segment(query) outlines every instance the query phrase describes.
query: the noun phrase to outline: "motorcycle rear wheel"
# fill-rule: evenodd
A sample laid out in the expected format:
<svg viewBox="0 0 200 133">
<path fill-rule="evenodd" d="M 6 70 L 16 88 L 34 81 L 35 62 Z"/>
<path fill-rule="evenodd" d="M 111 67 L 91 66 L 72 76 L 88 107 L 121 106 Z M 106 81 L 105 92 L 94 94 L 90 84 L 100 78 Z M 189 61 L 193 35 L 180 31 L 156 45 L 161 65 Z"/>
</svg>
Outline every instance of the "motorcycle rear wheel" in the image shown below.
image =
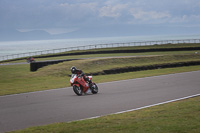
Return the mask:
<svg viewBox="0 0 200 133">
<path fill-rule="evenodd" d="M 83 92 L 80 86 L 78 88 L 75 84 L 73 87 L 74 92 L 79 96 L 81 96 Z"/>
<path fill-rule="evenodd" d="M 91 90 L 91 91 L 93 94 L 97 94 L 98 92 L 98 86 L 94 83 L 92 83 Z"/>
</svg>

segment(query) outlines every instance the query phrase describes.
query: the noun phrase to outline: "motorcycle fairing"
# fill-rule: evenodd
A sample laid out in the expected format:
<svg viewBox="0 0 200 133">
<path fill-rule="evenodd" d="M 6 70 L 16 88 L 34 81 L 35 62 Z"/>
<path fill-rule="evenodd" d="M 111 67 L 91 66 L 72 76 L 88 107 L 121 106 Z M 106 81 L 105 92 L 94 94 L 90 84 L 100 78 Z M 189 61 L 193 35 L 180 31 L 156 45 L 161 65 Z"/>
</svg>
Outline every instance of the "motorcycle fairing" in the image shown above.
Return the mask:
<svg viewBox="0 0 200 133">
<path fill-rule="evenodd" d="M 89 84 L 86 82 L 85 81 L 83 77 L 79 77 L 77 80 L 79 84 L 83 87 L 83 92 L 86 92 L 89 87 Z"/>
</svg>

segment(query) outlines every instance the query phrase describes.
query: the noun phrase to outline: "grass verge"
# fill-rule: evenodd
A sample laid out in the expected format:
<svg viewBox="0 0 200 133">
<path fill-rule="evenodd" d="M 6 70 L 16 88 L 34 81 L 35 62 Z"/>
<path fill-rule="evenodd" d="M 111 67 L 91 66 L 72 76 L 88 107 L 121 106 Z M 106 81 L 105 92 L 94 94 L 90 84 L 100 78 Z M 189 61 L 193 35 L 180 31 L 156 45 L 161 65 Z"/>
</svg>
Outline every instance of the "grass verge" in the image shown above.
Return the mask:
<svg viewBox="0 0 200 133">
<path fill-rule="evenodd" d="M 104 132 L 139 132 L 137 133 L 146 132 L 150 132 L 155 133 L 160 132 L 164 133 L 179 132 L 187 132 L 200 133 L 200 97 L 190 99 L 158 106 L 122 114 L 105 116 L 97 119 L 88 120 L 72 122 L 68 123 L 57 123 L 49 125 L 29 128 L 21 131 L 16 131 L 16 133 L 64 133 L 79 132 L 88 133 L 93 132 L 97 133 Z M 0 66 L 0 95 L 4 95 L 35 91 L 51 89 L 64 87 L 69 86 L 69 79 L 68 75 L 70 74 L 69 68 L 74 65 L 82 69 L 86 72 L 96 71 L 100 71 L 104 69 L 120 67 L 127 66 L 134 66 L 160 63 L 171 62 L 184 61 L 199 60 L 199 56 L 188 53 L 186 53 L 190 55 L 183 55 L 175 56 L 177 55 L 165 56 L 156 56 L 152 58 L 145 57 L 139 58 L 100 60 L 95 59 L 91 60 L 82 60 L 78 61 L 66 62 L 46 67 L 40 69 L 36 72 L 32 73 L 29 70 L 29 65 Z M 162 69 L 143 71 L 118 74 L 106 75 L 94 76 L 94 80 L 96 83 L 138 78 L 168 74 L 183 72 L 194 71 L 200 70 L 200 66 L 191 66 L 189 67 L 185 67 Z"/>
<path fill-rule="evenodd" d="M 193 55 L 163 56 L 143 57 L 137 58 L 127 58 L 105 59 L 100 59 L 80 60 L 61 63 L 49 66 L 42 68 L 35 72 L 29 72 L 29 64 L 21 65 L 0 66 L 0 95 L 4 95 L 21 93 L 28 92 L 38 91 L 65 87 L 70 86 L 69 81 L 69 75 L 71 74 L 70 67 L 74 65 L 78 68 L 82 69 L 85 73 L 102 71 L 102 70 L 122 67 L 131 66 L 135 66 L 148 65 L 169 62 L 190 61 L 194 61 L 199 60 L 200 55 L 191 54 Z M 132 72 L 120 74 L 102 75 L 98 76 L 94 76 L 94 82 L 98 83 L 112 81 L 129 79 L 160 75 L 181 72 L 193 71 L 200 70 L 200 66 L 191 66 L 189 67 L 182 67 L 165 69 L 149 70 L 148 71 Z"/>
<path fill-rule="evenodd" d="M 154 133 L 199 133 L 200 131 L 200 97 L 197 97 L 189 99 L 171 103 L 166 104 L 144 109 L 116 115 L 110 115 L 94 119 L 87 120 L 77 121 L 66 123 L 57 123 L 49 125 L 29 128 L 23 130 L 12 132 L 13 133 L 71 133 L 103 133 L 101 132 L 111 133 L 115 132 L 122 133 L 145 133 L 147 132 Z"/>
</svg>

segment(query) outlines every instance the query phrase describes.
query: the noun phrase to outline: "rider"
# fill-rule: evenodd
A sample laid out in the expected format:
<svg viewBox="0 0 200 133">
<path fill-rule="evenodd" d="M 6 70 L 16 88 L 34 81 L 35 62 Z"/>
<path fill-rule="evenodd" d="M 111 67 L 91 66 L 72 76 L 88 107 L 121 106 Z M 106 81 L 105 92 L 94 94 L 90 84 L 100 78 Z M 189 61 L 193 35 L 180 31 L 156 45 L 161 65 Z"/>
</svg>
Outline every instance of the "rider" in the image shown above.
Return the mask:
<svg viewBox="0 0 200 133">
<path fill-rule="evenodd" d="M 74 66 L 72 66 L 71 69 L 72 74 L 77 74 L 83 76 L 84 80 L 88 82 L 90 86 L 92 82 L 85 74 L 84 74 L 82 70 L 78 69 Z"/>
<path fill-rule="evenodd" d="M 30 56 L 30 57 L 27 58 L 27 62 L 31 62 L 34 61 L 34 58 Z"/>
</svg>

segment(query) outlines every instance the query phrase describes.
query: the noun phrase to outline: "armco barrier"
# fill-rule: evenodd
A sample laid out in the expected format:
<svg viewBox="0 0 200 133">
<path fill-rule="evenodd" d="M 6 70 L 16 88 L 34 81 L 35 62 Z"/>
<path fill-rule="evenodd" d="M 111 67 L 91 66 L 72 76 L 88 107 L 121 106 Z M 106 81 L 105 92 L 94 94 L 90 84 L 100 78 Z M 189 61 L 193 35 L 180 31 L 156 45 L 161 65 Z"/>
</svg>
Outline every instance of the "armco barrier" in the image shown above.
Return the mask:
<svg viewBox="0 0 200 133">
<path fill-rule="evenodd" d="M 77 50 L 86 50 L 90 49 L 107 48 L 120 47 L 137 46 L 153 45 L 156 44 L 160 45 L 161 44 L 170 44 L 187 43 L 200 43 L 200 39 L 185 39 L 181 40 L 166 40 L 148 41 L 135 42 L 117 43 L 103 44 L 89 45 L 83 46 L 71 47 L 55 49 L 49 50 L 39 51 L 24 53 L 14 54 L 10 55 L 0 56 L 0 61 L 9 60 L 19 58 L 23 58 L 31 56 L 45 55 L 59 53 L 70 51 Z"/>
<path fill-rule="evenodd" d="M 98 51 L 92 51 L 82 52 L 66 53 L 62 53 L 53 55 L 49 55 L 37 56 L 34 58 L 41 58 L 56 57 L 62 56 L 77 55 L 81 55 L 96 54 L 101 54 L 116 53 L 133 53 L 148 52 L 155 52 L 170 51 L 183 51 L 188 50 L 186 51 L 193 50 L 200 50 L 200 47 L 184 47 L 182 48 L 163 48 L 147 49 L 140 49 L 124 50 L 114 50 Z M 8 60 L 4 61 L 0 61 L 3 62 L 15 61 L 23 59 L 25 60 L 27 58 L 20 58 L 22 59 L 17 58 L 17 59 Z"/>
<path fill-rule="evenodd" d="M 77 60 L 79 59 L 66 59 L 64 60 L 58 60 L 44 61 L 34 62 L 30 63 L 30 71 L 32 71 L 33 72 L 38 70 L 38 69 L 48 65 L 56 64 L 67 61 Z"/>
<path fill-rule="evenodd" d="M 94 75 L 92 76 L 98 75 L 102 75 L 115 74 L 129 72 L 141 71 L 148 70 L 158 69 L 165 68 L 172 68 L 176 67 L 191 66 L 200 65 L 200 61 L 190 61 L 188 62 L 184 62 L 170 63 L 160 64 L 150 65 L 142 66 L 130 67 L 132 66 L 128 67 L 118 68 L 114 69 L 104 70 L 100 72 L 93 73 L 89 73 L 86 75 Z"/>
<path fill-rule="evenodd" d="M 170 51 L 183 51 L 188 50 L 186 51 L 195 50 L 200 50 L 200 47 L 186 47 L 182 48 L 163 48 L 147 49 L 140 49 L 124 50 L 113 50 L 97 51 L 92 51 L 82 52 L 68 53 L 62 54 L 50 55 L 38 57 L 35 58 L 44 58 L 55 57 L 62 56 L 77 55 L 81 55 L 96 54 L 101 54 L 116 53 L 133 53 L 148 52 L 155 52 Z"/>
</svg>

